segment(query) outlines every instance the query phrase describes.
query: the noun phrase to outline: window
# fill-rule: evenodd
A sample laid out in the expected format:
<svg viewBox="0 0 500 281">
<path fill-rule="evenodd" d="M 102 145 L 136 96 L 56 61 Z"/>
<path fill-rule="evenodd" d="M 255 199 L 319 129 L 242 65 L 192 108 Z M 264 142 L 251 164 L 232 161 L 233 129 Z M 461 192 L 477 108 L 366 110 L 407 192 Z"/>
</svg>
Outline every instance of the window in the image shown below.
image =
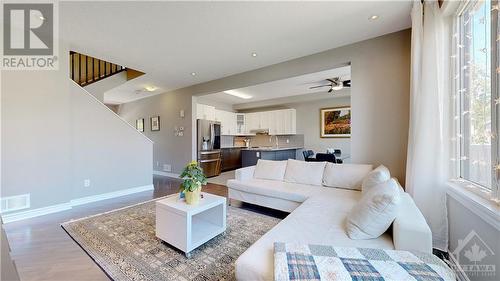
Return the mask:
<svg viewBox="0 0 500 281">
<path fill-rule="evenodd" d="M 498 188 L 498 116 L 497 112 L 499 104 L 497 79 L 500 69 L 497 59 L 498 44 L 500 39 L 497 33 L 498 15 L 498 1 L 469 1 L 464 6 L 457 18 L 455 29 L 456 50 L 455 81 L 455 117 L 457 132 L 456 138 L 457 142 L 457 171 L 460 177 L 496 197 Z"/>
</svg>

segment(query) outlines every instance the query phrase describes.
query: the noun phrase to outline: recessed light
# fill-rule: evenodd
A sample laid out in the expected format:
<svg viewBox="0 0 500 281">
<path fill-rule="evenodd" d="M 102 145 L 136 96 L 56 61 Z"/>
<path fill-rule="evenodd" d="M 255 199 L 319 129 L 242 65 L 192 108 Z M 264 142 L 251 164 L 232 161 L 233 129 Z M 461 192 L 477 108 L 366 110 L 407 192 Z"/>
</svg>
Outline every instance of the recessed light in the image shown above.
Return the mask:
<svg viewBox="0 0 500 281">
<path fill-rule="evenodd" d="M 372 17 L 371 15 L 369 19 L 372 20 L 376 20 L 380 17 L 377 15 L 372 15 Z"/>
<path fill-rule="evenodd" d="M 229 91 L 224 91 L 225 94 L 227 94 L 238 97 L 244 99 L 250 99 L 253 97 L 250 95 L 246 94 L 233 90 L 227 90 Z"/>
<path fill-rule="evenodd" d="M 196 76 L 196 72 L 192 72 L 191 74 L 192 76 Z"/>
<path fill-rule="evenodd" d="M 152 92 L 156 90 L 157 88 L 153 86 L 146 86 L 145 89 L 145 91 L 150 92 Z"/>
<path fill-rule="evenodd" d="M 46 19 L 42 16 L 39 16 L 39 19 L 43 21 Z"/>
<path fill-rule="evenodd" d="M 257 57 L 257 52 L 256 54 L 255 52 L 250 55 L 253 57 Z"/>
</svg>

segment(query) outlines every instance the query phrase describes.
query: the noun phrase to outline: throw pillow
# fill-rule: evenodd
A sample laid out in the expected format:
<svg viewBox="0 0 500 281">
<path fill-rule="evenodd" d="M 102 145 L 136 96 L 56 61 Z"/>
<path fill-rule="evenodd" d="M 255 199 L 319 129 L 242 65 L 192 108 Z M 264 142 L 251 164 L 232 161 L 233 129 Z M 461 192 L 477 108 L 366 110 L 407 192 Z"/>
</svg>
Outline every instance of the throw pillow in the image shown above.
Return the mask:
<svg viewBox="0 0 500 281">
<path fill-rule="evenodd" d="M 255 168 L 254 174 L 254 178 L 259 179 L 275 180 L 279 181 L 283 181 L 287 165 L 287 161 L 279 161 L 265 160 L 259 159 Z"/>
<path fill-rule="evenodd" d="M 323 186 L 357 190 L 361 190 L 362 181 L 372 170 L 372 165 L 358 164 L 341 164 L 327 163 L 325 169 L 323 177 Z"/>
<path fill-rule="evenodd" d="M 387 181 L 391 178 L 390 171 L 385 166 L 381 165 L 375 169 L 368 174 L 364 179 L 362 183 L 362 192 L 364 193 L 368 191 L 371 188 L 379 184 Z"/>
<path fill-rule="evenodd" d="M 349 237 L 356 240 L 363 239 L 369 239 L 376 238 L 383 234 L 390 226 L 396 217 L 400 200 L 400 193 L 397 182 L 393 179 L 389 179 L 389 180 L 376 186 L 363 195 L 360 201 L 352 209 L 347 216 L 346 225 L 346 231 Z"/>
<path fill-rule="evenodd" d="M 287 182 L 294 183 L 314 185 L 321 185 L 326 162 L 308 162 L 289 159 L 287 163 L 286 171 L 284 180 Z"/>
</svg>

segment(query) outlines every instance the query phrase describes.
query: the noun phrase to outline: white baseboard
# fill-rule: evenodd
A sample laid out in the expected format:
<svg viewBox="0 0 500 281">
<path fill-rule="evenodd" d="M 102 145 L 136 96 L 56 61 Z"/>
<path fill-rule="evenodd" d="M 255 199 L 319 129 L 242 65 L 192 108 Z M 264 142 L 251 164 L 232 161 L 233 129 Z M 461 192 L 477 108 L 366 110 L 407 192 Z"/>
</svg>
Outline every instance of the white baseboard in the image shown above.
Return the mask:
<svg viewBox="0 0 500 281">
<path fill-rule="evenodd" d="M 36 217 L 40 216 L 54 213 L 62 211 L 69 210 L 73 207 L 103 200 L 119 197 L 136 193 L 141 192 L 153 190 L 154 186 L 151 184 L 117 191 L 74 199 L 69 202 L 49 206 L 40 208 L 23 211 L 10 214 L 2 214 L 1 216 L 4 223 L 7 223 Z"/>
<path fill-rule="evenodd" d="M 2 214 L 2 219 L 4 223 L 7 223 L 22 220 L 36 217 L 48 214 L 54 213 L 71 209 L 72 207 L 71 203 L 63 203 L 49 206 L 40 208 L 23 211 L 18 212 L 9 214 Z"/>
<path fill-rule="evenodd" d="M 179 178 L 180 174 L 169 172 L 158 171 L 154 170 L 153 173 L 154 175 L 158 175 L 170 177 L 175 178 Z"/>
<path fill-rule="evenodd" d="M 70 202 L 72 206 L 77 206 L 85 204 L 99 201 L 118 197 L 132 194 L 140 192 L 149 191 L 154 189 L 154 187 L 151 183 L 151 185 L 140 186 L 138 187 L 121 190 L 116 191 L 112 192 L 89 196 L 75 199 L 71 200 Z"/>
</svg>

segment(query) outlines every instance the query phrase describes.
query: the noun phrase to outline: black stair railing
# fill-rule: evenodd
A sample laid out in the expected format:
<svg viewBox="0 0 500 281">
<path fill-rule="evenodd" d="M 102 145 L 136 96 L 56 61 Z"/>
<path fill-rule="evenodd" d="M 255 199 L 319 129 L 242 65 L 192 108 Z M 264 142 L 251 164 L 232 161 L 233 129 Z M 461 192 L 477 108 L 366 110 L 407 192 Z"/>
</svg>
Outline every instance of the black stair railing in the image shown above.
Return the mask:
<svg viewBox="0 0 500 281">
<path fill-rule="evenodd" d="M 101 80 L 113 75 L 121 72 L 127 70 L 125 67 L 93 57 L 75 52 L 70 50 L 70 78 L 81 86 L 85 86 Z"/>
</svg>

